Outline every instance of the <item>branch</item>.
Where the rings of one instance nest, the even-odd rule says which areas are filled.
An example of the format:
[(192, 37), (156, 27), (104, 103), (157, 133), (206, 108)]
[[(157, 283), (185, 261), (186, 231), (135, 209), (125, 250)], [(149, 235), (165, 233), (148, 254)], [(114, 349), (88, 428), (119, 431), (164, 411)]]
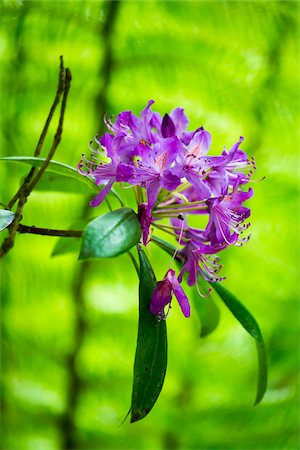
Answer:
[(70, 70), (66, 67), (65, 74), (65, 81), (64, 90), (61, 109), (60, 113), (60, 117), (58, 127), (55, 135), (54, 140), (47, 157), (40, 169), (32, 180), (27, 190), (27, 196), (29, 195), (41, 178), (44, 173), (58, 146), (60, 142), (63, 129), (62, 130), (67, 99), (71, 83), (71, 79), (72, 79)]
[[(52, 119), (55, 111), (59, 103), (61, 95), (64, 89), (65, 75), (65, 71), (63, 63), (63, 58), (61, 55), (60, 60), (60, 67), (59, 74), (58, 85), (55, 97), (48, 116), (41, 134), (39, 139), (34, 153), (34, 157), (38, 157), (40, 155), (44, 142), (47, 133)], [(25, 178), (22, 184), (17, 192), (8, 204), (6, 209), (11, 209), (15, 203), (20, 197), (23, 190), (29, 184), (37, 170), (38, 169), (32, 166), (28, 174)]]
[(63, 91), (63, 99), (61, 109), (59, 122), (52, 146), (44, 163), (36, 174), (36, 168), (32, 167), (26, 178), (17, 193), (9, 203), (8, 208), (9, 210), (18, 198), (19, 200), (14, 220), (9, 228), (9, 236), (4, 240), (0, 249), (0, 258), (10, 251), (12, 247), (13, 249), (15, 237), (18, 231), (23, 209), (28, 197), (40, 179), (46, 169), (58, 146), (61, 139), (62, 129), (67, 98), (70, 87), (71, 79), (71, 74), (69, 69), (64, 69), (62, 56), (60, 61), (59, 82), (55, 98), (39, 140), (34, 155), (39, 155), (47, 132), (56, 107), (60, 100), (61, 94)]
[(78, 230), (60, 230), (47, 228), (43, 228), (34, 226), (29, 226), (21, 224), (19, 224), (18, 227), (17, 232), (23, 234), (27, 233), (32, 234), (42, 235), (49, 236), (72, 237), (80, 238), (82, 235), (82, 231)]

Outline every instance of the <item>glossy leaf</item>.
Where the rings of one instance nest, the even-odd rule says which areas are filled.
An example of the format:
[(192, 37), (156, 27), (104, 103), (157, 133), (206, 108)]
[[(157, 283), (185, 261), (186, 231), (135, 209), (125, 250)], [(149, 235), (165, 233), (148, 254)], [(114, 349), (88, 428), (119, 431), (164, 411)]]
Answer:
[(82, 240), (82, 245), (79, 259), (85, 259), (104, 258), (116, 256), (127, 251), (139, 242), (141, 235), (141, 226), (137, 215), (131, 208), (121, 208), (96, 218), (88, 224), (83, 233)]
[(151, 241), (161, 248), (166, 252), (172, 256), (176, 250), (176, 247), (168, 242), (156, 236), (152, 236), (151, 239)]
[(240, 302), (237, 298), (222, 285), (219, 283), (211, 283), (211, 285), (215, 290), (228, 308), (249, 334), (255, 339), (258, 355), (258, 365), (259, 363), (258, 375), (257, 392), (255, 402), (257, 405), (262, 399), (267, 387), (267, 372), (268, 374), (266, 349), (264, 341), (259, 327), (256, 321), (252, 315)]
[(82, 182), (80, 178), (76, 178), (68, 177), (59, 174), (46, 171), (41, 179), (37, 184), (35, 188), (36, 191), (59, 192), (65, 193), (76, 194), (93, 195), (92, 193), (96, 191), (92, 187), (92, 186)]
[(15, 215), (15, 213), (8, 210), (2, 210), (1, 208), (0, 213), (0, 231), (4, 230), (6, 228), (13, 222)]
[[(35, 188), (36, 190), (47, 191), (56, 191), (69, 193), (90, 194), (97, 192), (98, 188), (90, 178), (80, 175), (74, 167), (52, 160), (51, 160), (43, 176)], [(33, 167), (41, 167), (45, 161), (45, 158), (40, 158), (21, 156), (13, 156), (11, 157), (1, 157), (0, 161), (20, 163), (27, 164)]]
[(219, 323), (220, 319), (220, 311), (219, 309), (211, 297), (211, 293), (207, 298), (201, 298), (198, 293), (195, 289), (193, 297), (194, 301), (194, 307), (198, 315), (201, 324), (200, 337), (205, 337), (212, 333), (217, 327)]
[[(200, 337), (205, 337), (212, 333), (217, 327), (219, 323), (220, 319), (220, 311), (215, 301), (214, 296), (217, 295), (213, 292), (208, 292), (212, 290), (208, 282), (204, 280), (202, 276), (199, 273), (198, 278), (198, 290), (195, 285), (191, 289), (194, 302), (194, 307), (199, 319), (201, 327), (200, 333)], [(198, 291), (202, 294), (201, 296)]]
[[(249, 311), (241, 304), (241, 302), (220, 283), (210, 283), (219, 296), (248, 333), (255, 339), (258, 356), (258, 375), (257, 390), (255, 404), (258, 404), (262, 399), (267, 387), (267, 374), (268, 374), (266, 349), (260, 329), (256, 321)], [(210, 317), (209, 311), (200, 311), (199, 302), (197, 302), (197, 310), (200, 320), (202, 323), (201, 336), (207, 335), (215, 329), (219, 320), (219, 315), (217, 310), (211, 311), (214, 317)], [(165, 251), (170, 255), (174, 253), (175, 247), (160, 238), (152, 237), (152, 241)], [(207, 307), (210, 308), (211, 304)]]
[[(200, 337), (204, 337), (212, 333), (217, 327), (219, 323), (220, 317), (220, 313), (219, 309), (212, 299), (210, 294), (209, 298), (204, 298), (200, 296), (195, 286), (191, 288), (194, 301), (194, 306), (200, 322), (201, 326)], [(176, 247), (164, 240), (155, 236), (152, 236), (152, 241), (170, 255), (174, 256), (173, 255), (176, 250)], [(207, 293), (209, 286), (207, 282), (199, 276), (198, 278), (198, 282), (200, 286), (200, 289), (203, 289), (203, 294)], [(177, 265), (181, 268), (183, 263), (180, 259), (175, 259)]]
[(131, 423), (135, 422), (145, 417), (151, 410), (157, 400), (163, 386), (167, 365), (167, 338), (166, 323), (164, 320), (158, 321), (158, 318), (150, 312), (150, 303), (153, 291), (156, 285), (156, 279), (149, 261), (144, 252), (139, 247), (140, 274), (139, 297), (139, 319), (137, 344), (134, 367), (134, 374), (131, 409)]

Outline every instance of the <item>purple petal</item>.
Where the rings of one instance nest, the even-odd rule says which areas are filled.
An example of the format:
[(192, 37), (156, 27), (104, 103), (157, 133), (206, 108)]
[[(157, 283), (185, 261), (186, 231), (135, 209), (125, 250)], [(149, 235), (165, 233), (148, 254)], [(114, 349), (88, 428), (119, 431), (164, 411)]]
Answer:
[(189, 286), (192, 286), (196, 284), (198, 275), (198, 264), (197, 260), (194, 255), (194, 252), (195, 246), (192, 240), (186, 244), (184, 248), (180, 253), (183, 255), (185, 259), (185, 263), (178, 277), (179, 282), (182, 282), (183, 277), (184, 273), (188, 273), (189, 274), (188, 279), (187, 281)]
[(244, 137), (242, 136), (241, 135), (239, 141), (232, 146), (229, 153), (230, 153), (233, 157), (235, 153), (238, 149), (240, 145), (244, 140)]
[(135, 167), (129, 164), (121, 163), (117, 166), (116, 175), (116, 181), (120, 182), (121, 181), (128, 182), (135, 172)]
[(153, 292), (150, 304), (150, 310), (153, 315), (162, 314), (165, 306), (171, 302), (172, 296), (172, 285), (170, 281), (166, 277), (161, 281), (159, 282)]
[(155, 128), (158, 132), (161, 129), (162, 119), (161, 115), (157, 112), (153, 112), (153, 114), (151, 118), (150, 123), (151, 128)]
[(138, 129), (140, 125), (140, 119), (131, 112), (133, 111), (123, 111), (123, 112), (119, 114), (116, 118), (115, 126), (118, 127), (118, 128), (120, 132), (128, 131), (130, 131), (125, 129), (128, 128), (132, 131), (133, 135)]
[(175, 126), (176, 131), (176, 135), (180, 138), (181, 138), (187, 127), (189, 122), (189, 120), (185, 114), (183, 108), (177, 108), (173, 109), (170, 114), (171, 119), (172, 119)]
[(190, 307), (188, 299), (182, 288), (179, 283), (174, 270), (170, 269), (167, 274), (168, 279), (170, 282), (172, 286), (174, 293), (174, 294), (185, 317), (190, 317)]
[(161, 133), (163, 138), (167, 138), (172, 137), (175, 135), (175, 126), (171, 118), (168, 114), (165, 114), (161, 125)]
[(250, 198), (254, 195), (254, 192), (252, 188), (249, 188), (248, 191), (243, 191), (235, 192), (232, 196), (231, 203), (231, 207), (235, 207), (235, 208), (242, 203)]
[(179, 177), (178, 176), (173, 174), (170, 170), (165, 170), (162, 175), (162, 183), (161, 183), (163, 188), (170, 191), (174, 190), (179, 186), (181, 182)]
[(169, 169), (174, 160), (175, 160), (180, 149), (180, 142), (175, 136), (172, 138), (167, 138), (163, 139), (160, 143), (154, 144), (153, 148), (153, 152), (155, 156), (156, 165), (159, 167), (160, 172), (165, 169)]
[(141, 118), (145, 124), (151, 120), (153, 113), (151, 110), (151, 106), (154, 102), (155, 104), (154, 100), (149, 100), (147, 106), (142, 110), (140, 115), (141, 117)]
[(228, 186), (228, 176), (224, 168), (223, 167), (219, 167), (215, 169), (210, 170), (206, 178), (206, 182), (209, 187), (211, 191), (212, 196), (217, 197), (219, 197), (223, 195), (227, 192)]
[(119, 148), (124, 140), (125, 136), (126, 136), (125, 133), (118, 133), (113, 139), (106, 143), (108, 144), (106, 147), (107, 151), (107, 155), (112, 161), (116, 163), (120, 162)]
[(100, 205), (106, 196), (110, 191), (115, 180), (115, 178), (111, 178), (108, 182), (97, 195), (90, 203), (90, 204), (92, 207), (96, 207)]
[(114, 136), (111, 134), (106, 132), (100, 139), (100, 144), (106, 148), (107, 148), (110, 146), (112, 139), (113, 141)]
[(186, 171), (186, 176), (187, 180), (191, 183), (197, 192), (198, 196), (198, 199), (201, 200), (210, 198), (211, 194), (210, 190), (201, 179), (199, 175), (190, 171)]
[(193, 137), (195, 133), (195, 131), (191, 131), (189, 132), (184, 132), (180, 138), (183, 143), (187, 146), (188, 146)]
[(206, 154), (210, 147), (212, 140), (211, 134), (203, 129), (201, 129), (195, 133), (193, 137), (188, 146), (189, 154), (200, 157)]
[(148, 184), (146, 189), (147, 193), (148, 205), (150, 210), (152, 209), (157, 199), (161, 184), (161, 180), (160, 177), (156, 179)]

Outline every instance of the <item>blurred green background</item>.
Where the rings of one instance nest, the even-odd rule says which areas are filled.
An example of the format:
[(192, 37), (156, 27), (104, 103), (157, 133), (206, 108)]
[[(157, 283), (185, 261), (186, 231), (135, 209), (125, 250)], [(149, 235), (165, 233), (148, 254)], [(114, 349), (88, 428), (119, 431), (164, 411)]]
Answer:
[[(50, 258), (57, 238), (19, 235), (14, 248), (1, 262), (2, 379), (1, 448), (9, 450), (100, 449), (274, 449), (299, 450), (299, 321), (299, 261), (297, 257), (299, 204), (297, 200), (299, 135), (299, 2), (281, 1), (252, 2), (210, 1), (152, 1), (112, 2), (84, 1), (0, 1), (1, 111), (1, 154), (6, 155), (32, 155), (56, 90), (59, 56), (62, 55), (73, 76), (65, 120), (63, 138), (55, 159), (76, 166), (90, 139), (103, 128), (102, 119), (104, 111), (113, 114), (128, 108), (138, 114), (150, 98), (157, 100), (154, 108), (163, 114), (178, 106), (183, 106), (191, 120), (191, 129), (202, 125), (213, 134), (213, 148), (215, 152), (245, 136), (243, 149), (255, 157), (258, 168), (256, 179), (267, 178), (253, 186), (251, 239), (245, 247), (228, 249), (221, 256), (227, 278), (224, 284), (240, 298), (257, 319), (267, 344), (269, 359), (269, 389), (262, 403), (253, 408), (257, 367), (254, 342), (221, 304), (222, 317), (218, 329), (207, 338), (199, 339), (200, 326), (195, 314), (187, 321), (176, 306), (168, 318), (169, 364), (163, 392), (150, 415), (141, 422), (119, 426), (130, 405), (132, 374), (137, 331), (137, 277), (126, 255), (107, 261), (79, 265), (76, 253)], [(86, 207), (89, 198), (74, 194), (33, 192), (24, 210), (23, 224), (66, 229), (80, 217), (106, 212), (105, 205), (96, 211)], [(1, 162), (1, 202), (7, 204), (29, 168)], [(149, 253), (159, 279), (168, 267), (169, 258), (151, 247)], [(45, 150), (49, 148), (55, 127), (53, 123)]]

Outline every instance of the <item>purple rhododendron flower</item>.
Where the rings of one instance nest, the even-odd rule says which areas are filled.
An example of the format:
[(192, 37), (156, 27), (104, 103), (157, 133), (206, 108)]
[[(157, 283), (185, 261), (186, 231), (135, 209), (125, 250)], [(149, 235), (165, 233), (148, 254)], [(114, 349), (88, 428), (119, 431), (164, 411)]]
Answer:
[(178, 151), (178, 139), (167, 138), (157, 143), (153, 144), (152, 148), (147, 145), (139, 144), (138, 149), (139, 155), (142, 159), (137, 161), (137, 166), (134, 170), (133, 176), (129, 179), (129, 183), (141, 186), (146, 188), (149, 209), (151, 210), (156, 202), (159, 191), (161, 188), (172, 191), (178, 187), (180, 183), (180, 178), (172, 173), (171, 165), (175, 161)]
[(158, 315), (162, 318), (164, 317), (164, 307), (171, 304), (173, 292), (185, 317), (190, 317), (190, 307), (188, 299), (181, 286), (177, 278), (174, 270), (169, 269), (165, 276), (163, 280), (158, 283), (153, 293), (150, 305), (150, 310), (153, 314)]
[(214, 245), (225, 244), (225, 243), (229, 245), (243, 242), (240, 237), (240, 235), (250, 224), (243, 224), (244, 220), (250, 216), (250, 209), (242, 206), (242, 203), (253, 195), (253, 190), (249, 188), (248, 192), (244, 192), (234, 191), (230, 194), (216, 199), (211, 199), (207, 201), (210, 215), (208, 223), (204, 233), (208, 240)]
[[(250, 181), (256, 164), (240, 147), (243, 142), (243, 137), (233, 144), (229, 151), (225, 149), (217, 155), (209, 156), (212, 140), (211, 134), (201, 126), (191, 131), (186, 130), (190, 121), (181, 107), (163, 115), (152, 110), (153, 100), (150, 100), (138, 117), (130, 111), (124, 111), (117, 115), (115, 121), (111, 118), (104, 120), (108, 130), (102, 137), (95, 137), (95, 143), (90, 144), (91, 155), (90, 159), (83, 157), (78, 166), (80, 173), (93, 179), (96, 185), (101, 187), (96, 197), (92, 200), (91, 205), (95, 207), (100, 205), (116, 182), (126, 183), (135, 190), (139, 220), (141, 224), (143, 245), (147, 245), (151, 240), (153, 230), (157, 229), (173, 236), (177, 242), (176, 257), (181, 259), (183, 266), (178, 276), (170, 267), (162, 281), (159, 281), (153, 294), (150, 306), (151, 312), (161, 318), (167, 317), (163, 309), (170, 306), (174, 294), (185, 317), (190, 317), (190, 307), (187, 297), (180, 284), (187, 273), (187, 285), (197, 287), (199, 294), (198, 281), (199, 276), (212, 283), (226, 278), (218, 275), (222, 267), (219, 262), (219, 252), (231, 245), (241, 245), (248, 240), (249, 236), (243, 237), (243, 232), (250, 226), (246, 221), (250, 215), (250, 209), (243, 204), (253, 196), (253, 190), (244, 186)], [(200, 221), (198, 227), (190, 226), (190, 217)]]

